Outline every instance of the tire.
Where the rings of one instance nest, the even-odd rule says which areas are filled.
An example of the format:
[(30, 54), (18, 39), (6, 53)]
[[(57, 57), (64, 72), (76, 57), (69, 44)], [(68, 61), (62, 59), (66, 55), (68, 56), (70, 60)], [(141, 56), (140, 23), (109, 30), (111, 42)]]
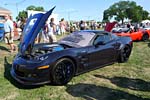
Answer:
[(142, 38), (143, 41), (147, 41), (149, 39), (149, 35), (148, 34), (144, 34), (142, 37)]
[(59, 60), (58, 60), (54, 66), (52, 70), (52, 74), (51, 75), (52, 79), (52, 83), (55, 85), (64, 85), (68, 83), (72, 78), (74, 76), (75, 70), (75, 66), (72, 60), (67, 58), (63, 58)]
[(122, 48), (118, 59), (118, 62), (121, 63), (127, 62), (131, 53), (131, 47), (127, 45), (126, 46)]

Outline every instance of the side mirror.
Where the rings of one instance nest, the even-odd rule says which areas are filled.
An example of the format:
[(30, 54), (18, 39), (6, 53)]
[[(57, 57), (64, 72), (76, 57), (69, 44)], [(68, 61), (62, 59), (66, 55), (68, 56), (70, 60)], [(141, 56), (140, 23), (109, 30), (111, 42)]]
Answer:
[(100, 41), (96, 43), (95, 46), (96, 47), (98, 47), (100, 45), (105, 45), (104, 41)]

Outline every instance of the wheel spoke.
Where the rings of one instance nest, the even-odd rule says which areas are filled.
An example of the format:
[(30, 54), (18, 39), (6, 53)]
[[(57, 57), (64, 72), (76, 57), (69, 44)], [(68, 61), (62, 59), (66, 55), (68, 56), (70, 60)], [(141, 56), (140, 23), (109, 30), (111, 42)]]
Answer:
[(73, 75), (73, 71), (74, 73), (73, 68), (73, 63), (67, 60), (65, 60), (57, 64), (56, 68), (55, 69), (55, 81), (56, 79), (58, 83), (61, 84), (67, 83), (72, 77)]
[(146, 34), (144, 34), (142, 40), (144, 41), (148, 40), (149, 36)]
[(125, 47), (122, 52), (122, 59), (123, 61), (127, 61), (129, 57), (130, 53), (130, 51), (131, 51), (129, 47)]

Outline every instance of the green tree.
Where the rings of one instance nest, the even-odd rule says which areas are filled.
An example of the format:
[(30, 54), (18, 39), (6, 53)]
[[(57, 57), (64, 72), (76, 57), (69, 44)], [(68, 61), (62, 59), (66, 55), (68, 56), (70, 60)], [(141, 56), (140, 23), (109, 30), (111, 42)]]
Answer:
[(20, 11), (17, 17), (15, 18), (18, 20), (20, 18), (26, 19), (27, 17), (27, 10), (39, 11), (45, 11), (43, 7), (38, 7), (31, 5), (32, 6), (28, 6), (26, 9), (26, 10)]
[(18, 13), (20, 14), (16, 17), (16, 18), (18, 22), (19, 18), (26, 19), (27, 17), (27, 11), (24, 10)]
[(140, 21), (148, 18), (148, 12), (145, 10), (142, 9), (144, 8), (136, 4), (136, 2), (132, 1), (120, 1), (114, 4), (104, 11), (103, 16), (103, 22), (107, 22), (113, 18), (117, 21), (121, 21), (123, 24), (125, 19), (129, 19), (133, 22), (138, 22)]
[(27, 6), (26, 10), (30, 10), (37, 11), (44, 11), (44, 8), (42, 7), (37, 7), (32, 5), (28, 7)]

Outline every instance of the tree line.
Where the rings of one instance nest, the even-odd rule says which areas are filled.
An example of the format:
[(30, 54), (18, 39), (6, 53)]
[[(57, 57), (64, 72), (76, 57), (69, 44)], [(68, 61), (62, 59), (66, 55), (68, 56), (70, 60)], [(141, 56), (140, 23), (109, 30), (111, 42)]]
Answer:
[(119, 22), (121, 21), (123, 24), (125, 19), (131, 20), (131, 22), (141, 22), (141, 21), (146, 19), (150, 19), (149, 14), (150, 13), (142, 8), (144, 7), (140, 7), (142, 6), (136, 4), (136, 2), (132, 1), (120, 1), (116, 3), (115, 3), (108, 8), (109, 9), (104, 10), (103, 15), (103, 22), (109, 22), (112, 18)]
[[(123, 24), (126, 19), (127, 19), (131, 21), (132, 22), (141, 22), (141, 21), (146, 19), (150, 19), (149, 14), (149, 12), (145, 10), (144, 10), (142, 6), (136, 4), (136, 2), (132, 1), (120, 1), (116, 3), (115, 3), (108, 8), (109, 9), (104, 10), (103, 14), (103, 18), (102, 22), (108, 22), (112, 19), (113, 19), (119, 22), (121, 21)], [(32, 5), (28, 7), (27, 6), (26, 10), (24, 10), (18, 13), (20, 14), (16, 17), (17, 21), (19, 18), (27, 18), (27, 10), (40, 11), (45, 11), (43, 7), (37, 7)]]

